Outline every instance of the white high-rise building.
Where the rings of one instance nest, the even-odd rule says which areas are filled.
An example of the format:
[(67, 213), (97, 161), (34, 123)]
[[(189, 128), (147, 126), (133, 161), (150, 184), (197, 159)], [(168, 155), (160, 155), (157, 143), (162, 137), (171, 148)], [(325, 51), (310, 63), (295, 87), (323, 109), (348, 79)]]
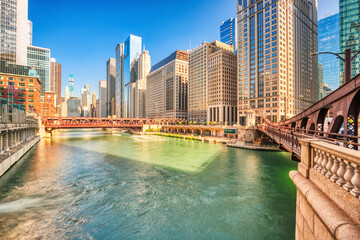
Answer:
[(100, 80), (99, 85), (99, 117), (107, 117), (106, 114), (106, 110), (107, 92), (107, 81), (105, 80)]
[(29, 42), (28, 35), (28, 0), (14, 0), (12, 1), (0, 1), (0, 14), (1, 18), (0, 33), (0, 61), (4, 61), (20, 65), (27, 65), (27, 47)]
[(147, 75), (150, 73), (151, 67), (151, 59), (148, 51), (144, 50), (141, 54), (137, 61), (138, 68), (137, 75), (138, 78), (136, 82), (131, 84), (132, 90), (131, 99), (132, 103), (130, 104), (131, 106), (130, 113), (130, 117), (137, 118), (145, 118), (146, 113), (145, 106), (146, 79)]
[(66, 86), (65, 89), (65, 102), (67, 102), (67, 99), (68, 101), (70, 97), (69, 86)]

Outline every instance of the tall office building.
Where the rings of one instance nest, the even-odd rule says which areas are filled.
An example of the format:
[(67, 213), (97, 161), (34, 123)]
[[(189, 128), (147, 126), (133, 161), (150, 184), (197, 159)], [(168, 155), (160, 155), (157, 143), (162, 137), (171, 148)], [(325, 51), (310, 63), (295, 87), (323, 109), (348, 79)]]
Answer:
[(33, 27), (33, 25), (31, 21), (29, 19), (28, 22), (28, 36), (27, 45), (31, 46), (32, 44)]
[(27, 65), (31, 67), (34, 67), (35, 69), (38, 73), (39, 74), (42, 87), (41, 92), (41, 96), (44, 96), (45, 90), (46, 92), (50, 91), (50, 49), (32, 46), (28, 46), (27, 49)]
[(232, 45), (234, 50), (234, 54), (236, 52), (237, 42), (237, 19), (235, 18), (231, 18), (226, 21), (222, 22), (222, 24), (220, 27), (220, 41), (229, 45)]
[(318, 100), (318, 94), (317, 57), (309, 57), (310, 53), (317, 52), (317, 0), (289, 1), (268, 0), (260, 1), (240, 0), (238, 4), (238, 104), (239, 124), (248, 125), (246, 119), (250, 114), (254, 114), (256, 122), (260, 123), (264, 117), (276, 122), (298, 114)]
[(117, 117), (129, 117), (130, 114), (131, 84), (137, 81), (137, 67), (134, 65), (137, 63), (137, 59), (140, 55), (142, 51), (142, 38), (134, 35), (130, 35), (125, 42), (117, 45), (116, 50), (116, 69), (115, 92), (115, 109)]
[[(332, 52), (337, 53), (340, 51), (339, 36), (339, 14), (333, 14), (335, 15), (328, 16), (318, 21), (318, 52)], [(322, 64), (323, 68), (323, 82), (328, 85), (328, 87), (334, 90), (338, 88), (340, 84), (340, 60), (333, 55), (324, 54), (318, 56), (318, 61)]]
[(211, 54), (222, 49), (224, 50), (231, 51), (231, 47), (227, 44), (217, 41), (211, 43), (205, 42), (198, 47), (190, 51), (189, 56), (189, 101), (188, 105), (189, 113), (189, 121), (200, 123), (204, 123), (208, 121), (208, 107), (207, 103), (208, 99), (208, 80), (209, 74), (208, 70), (209, 66), (209, 58)]
[(70, 97), (69, 87), (67, 85), (65, 88), (65, 102), (67, 102), (67, 101)]
[(72, 97), (74, 97), (74, 76), (75, 75), (71, 74), (69, 76), (69, 95), (70, 99)]
[[(353, 51), (360, 51), (360, 0), (340, 0), (339, 3), (340, 3), (339, 8), (340, 12), (339, 16), (340, 20), (340, 52), (344, 52), (346, 49), (350, 49)], [(360, 55), (352, 61), (352, 77), (356, 76), (356, 75), (360, 74)], [(341, 60), (341, 67), (340, 72), (342, 73), (341, 80), (342, 84), (344, 81), (344, 74), (343, 76), (344, 69), (344, 65)]]
[(99, 83), (99, 117), (107, 117), (106, 110), (107, 92), (107, 81), (105, 80), (101, 80)]
[(207, 102), (207, 122), (218, 122), (228, 124), (232, 124), (237, 122), (237, 58), (233, 51), (233, 46), (215, 41), (212, 46), (219, 46), (212, 48), (212, 53), (208, 57), (208, 67)]
[(137, 60), (137, 64), (138, 68), (137, 75), (138, 78), (135, 83), (132, 83), (132, 92), (130, 117), (137, 118), (145, 118), (146, 113), (145, 110), (145, 104), (146, 82), (146, 78), (149, 73), (150, 73), (151, 69), (151, 59), (148, 51), (144, 50), (141, 54), (139, 58)]
[(91, 98), (90, 85), (85, 83), (84, 88), (82, 88), (82, 94), (81, 103), (82, 107), (87, 107), (87, 109), (90, 109), (91, 102)]
[(317, 100), (320, 100), (325, 97), (323, 89), (324, 83), (324, 76), (323, 63), (322, 65), (319, 61), (318, 66), (318, 87), (319, 95), (318, 93), (319, 99)]
[(115, 88), (116, 68), (116, 59), (114, 58), (109, 58), (109, 61), (108, 59), (106, 67), (107, 71), (106, 79), (107, 85), (107, 91), (106, 110), (106, 116), (111, 116), (115, 115)]
[(184, 51), (178, 50), (152, 67), (150, 72), (147, 77), (146, 90), (146, 117), (154, 119), (164, 118), (181, 119), (187, 119), (188, 84), (188, 53)]
[(61, 100), (61, 74), (62, 68), (61, 64), (57, 63), (55, 58), (51, 58), (50, 69), (50, 91), (55, 93), (56, 99), (56, 104), (60, 104)]
[(67, 117), (80, 117), (80, 109), (81, 111), (80, 104), (80, 99), (77, 97), (71, 97), (67, 102)]
[(13, 1), (0, 1), (0, 14), (1, 18), (0, 33), (0, 61), (4, 61), (15, 64), (27, 66), (27, 57), (28, 35), (28, 0), (15, 0)]

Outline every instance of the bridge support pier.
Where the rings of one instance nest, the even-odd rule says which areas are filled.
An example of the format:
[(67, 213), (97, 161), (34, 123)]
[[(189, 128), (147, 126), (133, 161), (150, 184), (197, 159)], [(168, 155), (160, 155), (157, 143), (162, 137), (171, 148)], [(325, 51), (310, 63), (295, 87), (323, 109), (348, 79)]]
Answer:
[[(298, 171), (290, 171), (290, 177), (297, 188), (296, 217), (296, 240), (305, 239), (360, 239), (360, 212), (359, 195), (356, 194), (360, 185), (356, 171), (360, 172), (360, 153), (314, 139), (299, 140), (301, 145), (301, 161), (298, 166)], [(343, 182), (345, 177), (348, 188), (338, 185), (337, 182)], [(348, 166), (347, 168), (341, 166)]]

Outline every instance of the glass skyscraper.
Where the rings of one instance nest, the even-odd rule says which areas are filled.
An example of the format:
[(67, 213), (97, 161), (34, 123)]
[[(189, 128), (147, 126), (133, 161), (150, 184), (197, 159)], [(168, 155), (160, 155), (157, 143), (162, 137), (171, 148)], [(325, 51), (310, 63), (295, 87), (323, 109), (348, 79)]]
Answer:
[(142, 51), (142, 38), (134, 35), (130, 35), (125, 42), (117, 45), (116, 50), (116, 70), (115, 93), (115, 106), (116, 116), (119, 117), (125, 118), (129, 117), (130, 112), (131, 84), (137, 81), (137, 59), (140, 55)]
[(27, 65), (31, 67), (34, 67), (35, 69), (38, 73), (40, 77), (41, 85), (41, 96), (44, 96), (44, 92), (46, 91), (50, 91), (50, 49), (32, 46), (28, 46), (27, 49)]
[[(340, 51), (343, 52), (347, 49), (351, 49), (353, 51), (360, 51), (360, 0), (340, 0)], [(360, 73), (360, 55), (352, 61), (352, 78)], [(344, 66), (343, 62), (341, 62), (341, 80), (343, 83), (343, 76)]]
[(234, 52), (236, 52), (237, 34), (237, 19), (235, 18), (231, 18), (228, 20), (223, 22), (221, 26), (220, 27), (220, 41), (229, 45), (232, 45), (234, 49)]
[(20, 65), (27, 65), (27, 46), (29, 41), (28, 36), (29, 31), (28, 26), (28, 0), (18, 0), (14, 1), (0, 1), (0, 14), (1, 18), (0, 33), (0, 61), (4, 61), (15, 64)]
[[(324, 18), (318, 21), (318, 52), (332, 52), (337, 53), (340, 51), (339, 36), (339, 14), (335, 14)], [(318, 56), (318, 61), (322, 64), (323, 70), (323, 82), (328, 85), (330, 89), (334, 90), (338, 88), (340, 84), (340, 60), (333, 55), (325, 54)]]

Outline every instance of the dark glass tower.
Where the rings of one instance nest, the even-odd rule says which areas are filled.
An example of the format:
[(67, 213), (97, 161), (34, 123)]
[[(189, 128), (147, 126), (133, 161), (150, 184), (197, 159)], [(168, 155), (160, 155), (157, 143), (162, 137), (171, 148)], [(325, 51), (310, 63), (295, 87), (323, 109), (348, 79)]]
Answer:
[[(340, 51), (342, 52), (347, 49), (351, 49), (353, 51), (360, 51), (360, 0), (339, 0), (340, 6)], [(360, 73), (360, 58), (359, 56), (353, 60), (352, 65), (352, 78)], [(344, 71), (344, 65), (341, 61), (341, 74)], [(341, 82), (343, 82), (343, 73), (341, 79)]]
[(229, 45), (233, 45), (234, 49), (234, 52), (236, 52), (236, 45), (237, 39), (236, 41), (237, 31), (237, 22), (236, 18), (231, 18), (228, 20), (223, 22), (221, 26), (220, 27), (220, 41)]

